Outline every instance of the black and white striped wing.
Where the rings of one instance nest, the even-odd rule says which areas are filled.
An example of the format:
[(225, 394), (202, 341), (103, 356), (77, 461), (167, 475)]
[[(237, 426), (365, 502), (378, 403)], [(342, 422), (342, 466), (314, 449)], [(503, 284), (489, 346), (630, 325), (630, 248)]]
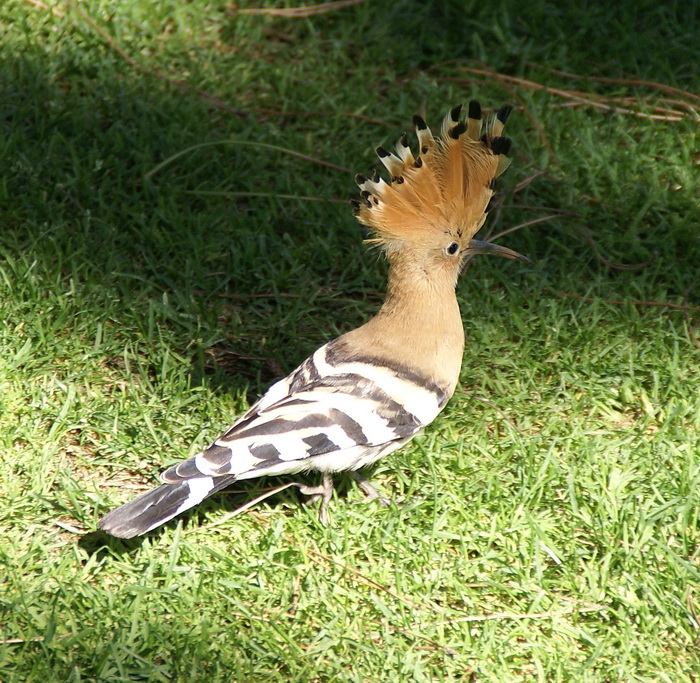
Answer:
[(99, 527), (120, 538), (130, 538), (150, 531), (238, 480), (274, 474), (292, 473), (312, 469), (328, 472), (352, 470), (375, 461), (405, 443), (422, 427), (433, 420), (450, 397), (446, 391), (404, 368), (377, 362), (369, 358), (352, 357), (343, 353), (342, 338), (322, 347), (289, 376), (273, 385), (257, 403), (208, 448), (198, 455), (170, 468), (161, 475), (163, 484), (114, 510), (101, 519)]
[(389, 367), (369, 359), (352, 358), (342, 353), (342, 340), (336, 340), (320, 348), (288, 377), (272, 386), (259, 402), (255, 405), (210, 446), (198, 455), (167, 470), (162, 476), (164, 482), (173, 483), (194, 477), (232, 475), (237, 479), (298, 472), (309, 469), (336, 471), (355, 469), (374, 460), (390, 450), (385, 446), (403, 443), (436, 417), (449, 397), (444, 390), (400, 366)]

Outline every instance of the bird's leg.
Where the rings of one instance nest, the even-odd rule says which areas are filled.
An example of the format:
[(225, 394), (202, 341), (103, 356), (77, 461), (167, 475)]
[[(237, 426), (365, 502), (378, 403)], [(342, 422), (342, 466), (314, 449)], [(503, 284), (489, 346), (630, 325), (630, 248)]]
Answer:
[[(328, 526), (328, 515), (327, 506), (331, 499), (334, 488), (333, 479), (331, 473), (324, 473), (322, 484), (315, 486), (306, 485), (299, 482), (294, 482), (289, 485), (297, 486), (301, 494), (309, 497), (304, 502), (304, 504), (311, 504), (320, 499), (319, 516), (320, 523), (324, 526)], [(366, 495), (363, 502), (369, 502), (373, 500), (378, 500), (382, 505), (387, 506), (391, 505), (389, 499), (383, 497), (367, 479), (355, 471), (347, 472), (359, 486)]]
[(322, 484), (317, 486), (311, 486), (295, 483), (294, 485), (298, 486), (300, 493), (310, 497), (303, 502), (306, 504), (310, 504), (320, 499), (319, 516), (320, 523), (324, 526), (328, 526), (328, 519), (327, 506), (331, 499), (334, 487), (332, 475), (324, 472)]
[(364, 477), (355, 471), (347, 472), (355, 481), (366, 495), (366, 496), (363, 502), (369, 502), (376, 499), (384, 506), (389, 506), (390, 502), (388, 498), (382, 497), (372, 484)]

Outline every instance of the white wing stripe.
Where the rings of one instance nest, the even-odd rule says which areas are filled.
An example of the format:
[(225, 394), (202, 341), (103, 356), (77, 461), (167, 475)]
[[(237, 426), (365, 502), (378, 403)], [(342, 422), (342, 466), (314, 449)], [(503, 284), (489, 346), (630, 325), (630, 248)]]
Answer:
[(256, 404), (257, 411), (263, 411), (271, 405), (279, 401), (288, 396), (289, 392), (290, 382), (289, 376), (283, 379), (278, 381), (272, 385)]
[[(379, 444), (396, 438), (396, 433), (387, 425), (387, 421), (379, 414), (380, 405), (376, 402), (367, 399), (361, 400), (351, 395), (339, 393), (330, 393), (324, 406), (328, 409), (334, 408), (342, 412), (361, 426), (369, 444)], [(314, 398), (313, 390), (306, 394), (302, 392), (298, 394), (298, 398)]]
[(336, 444), (341, 449), (350, 448), (357, 445), (353, 439), (349, 437), (343, 428), (339, 425), (334, 425), (325, 429), (325, 433), (329, 440)]
[(440, 400), (434, 391), (413, 381), (402, 378), (391, 369), (368, 362), (341, 362), (336, 365), (329, 364), (326, 359), (326, 345), (314, 352), (313, 359), (321, 376), (336, 376), (348, 374), (358, 375), (374, 383), (419, 420), (423, 424), (429, 424), (441, 411)]
[[(239, 446), (238, 444), (226, 443), (225, 446), (231, 450), (231, 455), (233, 467), (230, 473), (235, 475), (240, 471), (246, 471), (254, 467), (258, 461), (250, 452), (247, 447), (250, 443), (244, 443)], [(213, 476), (217, 476), (216, 470), (207, 459), (207, 449), (195, 456), (195, 463), (197, 468), (201, 473)]]
[[(285, 461), (301, 460), (308, 457), (308, 445), (301, 440), (307, 431), (313, 434), (318, 433), (318, 430), (296, 430), (285, 434), (275, 435), (264, 442), (274, 445), (280, 453), (279, 459)], [(262, 443), (262, 438), (257, 440)]]
[(214, 487), (214, 480), (212, 477), (191, 478), (186, 482), (189, 487), (189, 493), (187, 497), (179, 507), (175, 515), (183, 511), (188, 509), (204, 500)]
[[(421, 426), (432, 421), (440, 411), (440, 388), (429, 384), (422, 385), (419, 376), (401, 368), (377, 365), (371, 359), (344, 361), (342, 356), (326, 345), (286, 378), (275, 383), (238, 424), (219, 439), (218, 445), (231, 450), (231, 466), (225, 473), (238, 477), (258, 476), (267, 471), (297, 471), (305, 467), (317, 468), (322, 463), (361, 462), (359, 449), (366, 449), (369, 462), (374, 459), (374, 453), (413, 436)], [(195, 457), (195, 465), (202, 474), (216, 476), (224, 471), (220, 454), (208, 461), (206, 450)], [(189, 498), (206, 496), (213, 485), (209, 478), (193, 479)]]

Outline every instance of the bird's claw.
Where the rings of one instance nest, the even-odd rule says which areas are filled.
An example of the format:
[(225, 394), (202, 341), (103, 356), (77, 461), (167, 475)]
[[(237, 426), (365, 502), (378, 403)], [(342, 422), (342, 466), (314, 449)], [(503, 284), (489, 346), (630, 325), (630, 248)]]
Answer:
[[(315, 486), (310, 486), (297, 481), (292, 484), (299, 489), (299, 492), (307, 497), (302, 503), (308, 505), (320, 500), (319, 513), (319, 521), (324, 527), (328, 525), (328, 505), (331, 499), (334, 488), (333, 479), (331, 473), (324, 473), (322, 484)], [(386, 507), (390, 506), (390, 500), (382, 496), (366, 478), (354, 471), (348, 473), (355, 481), (365, 494), (365, 498), (361, 502), (365, 503), (376, 500)]]
[(390, 506), (390, 501), (388, 498), (381, 496), (375, 487), (364, 477), (355, 471), (350, 471), (350, 475), (366, 495), (362, 502), (367, 503), (376, 500), (386, 507)]
[(331, 499), (334, 487), (332, 476), (328, 473), (324, 473), (322, 485), (314, 486), (310, 486), (299, 483), (295, 483), (301, 493), (308, 497), (303, 504), (309, 505), (320, 499), (319, 514), (319, 521), (324, 527), (328, 526), (328, 517), (327, 506)]

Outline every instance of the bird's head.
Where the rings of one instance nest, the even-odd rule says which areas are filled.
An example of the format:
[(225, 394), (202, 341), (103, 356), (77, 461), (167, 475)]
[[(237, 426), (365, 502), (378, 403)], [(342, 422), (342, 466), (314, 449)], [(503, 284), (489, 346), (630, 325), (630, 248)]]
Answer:
[(376, 173), (371, 179), (358, 174), (356, 181), (361, 191), (361, 200), (353, 202), (357, 220), (371, 229), (372, 237), (369, 242), (382, 248), (390, 259), (406, 257), (432, 268), (456, 275), (467, 256), (482, 253), (498, 255), (527, 262), (527, 258), (505, 247), (472, 239), (485, 221), (493, 194), (495, 180), (509, 165), (510, 139), (500, 134), (512, 108), (504, 107), (497, 112), (483, 134), (481, 108), (477, 101), (469, 103), (467, 120), (461, 120), (461, 105), (455, 107), (445, 116), (439, 136), (434, 137), (423, 118), (414, 115), (414, 123), (420, 149), (415, 157), (404, 134), (397, 144), (394, 154), (379, 146), (376, 153), (391, 177), (388, 183)]

